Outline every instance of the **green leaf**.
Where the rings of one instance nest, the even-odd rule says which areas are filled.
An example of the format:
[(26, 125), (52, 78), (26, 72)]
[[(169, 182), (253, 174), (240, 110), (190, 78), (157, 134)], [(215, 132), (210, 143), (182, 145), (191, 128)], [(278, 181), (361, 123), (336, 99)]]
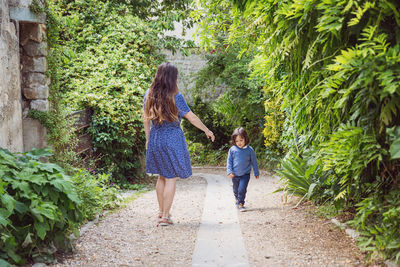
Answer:
[(17, 201), (15, 206), (15, 210), (21, 214), (22, 214), (26, 213), (29, 209), (25, 204), (19, 201)]
[(23, 192), (20, 192), (20, 195), (29, 199), (32, 192), (30, 188), (29, 183), (25, 181), (14, 181), (12, 184), (12, 188)]
[(50, 149), (46, 148), (42, 148), (38, 149), (34, 149), (28, 152), (24, 153), (25, 156), (32, 159), (39, 160), (41, 158), (45, 157), (49, 157), (53, 155), (52, 151)]
[(0, 165), (8, 165), (9, 167), (18, 168), (16, 164), (16, 158), (2, 149), (0, 149)]
[(11, 212), (14, 210), (17, 201), (11, 196), (7, 194), (4, 194), (0, 196), (1, 201), (4, 207), (5, 206), (10, 213)]
[(9, 211), (5, 209), (1, 208), (0, 209), (0, 224), (4, 226), (6, 226), (10, 223), (9, 222), (7, 219), (10, 215)]
[(30, 210), (31, 212), (34, 216), (39, 222), (43, 222), (44, 220), (42, 215), (40, 211), (35, 208), (31, 208)]
[(41, 164), (37, 166), (38, 169), (44, 171), (51, 173), (57, 172), (62, 173), (63, 173), (63, 169), (59, 166), (55, 164), (51, 163), (44, 163), (46, 164)]
[(312, 183), (309, 188), (308, 190), (307, 197), (310, 199), (313, 193), (313, 191), (316, 185), (317, 187), (317, 184), (316, 183)]
[(7, 251), (8, 256), (17, 263), (21, 263), (22, 259), (22, 258), (13, 251)]
[(400, 139), (399, 139), (395, 141), (391, 144), (389, 151), (391, 156), (392, 161), (394, 159), (399, 159), (400, 157)]
[(13, 267), (13, 265), (12, 265), (8, 262), (0, 258), (0, 266), (3, 267)]
[(45, 237), (48, 230), (50, 230), (50, 228), (47, 222), (40, 222), (36, 221), (34, 224), (34, 229), (35, 227), (36, 232), (41, 239), (44, 240)]
[(38, 185), (42, 185), (48, 182), (46, 178), (45, 178), (43, 174), (37, 174), (33, 175), (32, 174), (28, 175), (24, 175), (19, 177), (22, 179)]

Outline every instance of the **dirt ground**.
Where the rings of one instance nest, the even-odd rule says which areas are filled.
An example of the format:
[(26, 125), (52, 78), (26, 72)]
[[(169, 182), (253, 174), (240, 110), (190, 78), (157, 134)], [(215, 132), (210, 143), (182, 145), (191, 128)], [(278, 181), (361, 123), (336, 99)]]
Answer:
[[(96, 225), (87, 230), (76, 243), (76, 252), (72, 255), (65, 255), (57, 260), (60, 262), (51, 266), (190, 266), (193, 252), (200, 223), (207, 183), (202, 177), (195, 175), (189, 179), (178, 180), (176, 194), (171, 213), (175, 225), (166, 227), (157, 227), (157, 214), (158, 208), (155, 191), (149, 191), (117, 212), (108, 215)], [(239, 218), (250, 266), (364, 266), (364, 257), (356, 246), (354, 241), (328, 220), (318, 218), (313, 214), (311, 205), (304, 205), (294, 209), (296, 202), (282, 203), (280, 193), (271, 194), (279, 187), (278, 178), (263, 173), (258, 180), (251, 178), (246, 199), (247, 212), (240, 213)], [(194, 173), (213, 173), (225, 176), (225, 170), (216, 168), (194, 169)]]
[[(301, 205), (295, 208), (297, 199), (293, 199), (284, 204), (281, 199), (282, 193), (271, 193), (279, 188), (279, 179), (264, 171), (258, 180), (252, 176), (248, 186), (246, 201), (247, 212), (239, 213), (239, 218), (249, 260), (250, 266), (365, 266), (364, 257), (352, 239), (328, 220), (319, 218), (314, 214), (312, 205)], [(208, 169), (209, 172), (226, 175), (224, 169)]]

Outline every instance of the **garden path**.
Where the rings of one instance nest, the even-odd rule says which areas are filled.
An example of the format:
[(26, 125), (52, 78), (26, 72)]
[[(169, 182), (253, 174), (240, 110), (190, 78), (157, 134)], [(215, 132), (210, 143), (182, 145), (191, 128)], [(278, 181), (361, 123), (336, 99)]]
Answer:
[[(240, 224), (241, 234), (236, 236), (236, 240), (243, 240), (245, 249), (239, 249), (248, 261), (250, 266), (364, 266), (363, 256), (350, 238), (328, 220), (317, 218), (312, 211), (312, 205), (301, 205), (296, 209), (294, 200), (286, 204), (282, 203), (280, 194), (272, 194), (279, 186), (278, 179), (266, 173), (262, 173), (259, 180), (251, 178), (246, 199), (247, 212), (241, 213), (232, 210), (231, 187), (223, 169), (211, 168), (195, 169), (196, 174), (190, 179), (178, 180), (176, 194), (172, 210), (175, 225), (166, 227), (157, 227), (157, 209), (156, 196), (153, 190), (148, 192), (118, 211), (108, 215), (97, 224), (86, 231), (77, 242), (75, 254), (69, 256), (59, 257), (59, 263), (52, 266), (197, 266), (196, 250), (198, 245), (197, 238), (201, 239), (202, 220), (209, 218), (206, 213), (219, 205), (211, 205), (205, 193), (211, 193), (211, 197), (218, 198), (217, 194), (231, 195), (219, 201), (228, 201), (225, 211), (232, 216), (236, 215)], [(226, 224), (218, 222), (214, 227), (220, 227), (220, 233)], [(207, 181), (211, 184), (215, 181), (214, 189), (207, 189)], [(223, 216), (224, 209), (220, 207), (215, 214)], [(224, 266), (224, 262), (220, 261), (216, 264), (207, 266)], [(241, 243), (232, 240), (233, 244)], [(236, 225), (234, 219), (231, 225)]]

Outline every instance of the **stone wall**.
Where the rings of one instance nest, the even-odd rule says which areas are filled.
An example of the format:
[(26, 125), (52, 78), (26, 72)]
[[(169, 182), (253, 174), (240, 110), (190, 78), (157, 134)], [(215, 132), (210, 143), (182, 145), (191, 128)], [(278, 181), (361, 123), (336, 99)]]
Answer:
[(11, 151), (23, 151), (22, 109), (21, 106), (21, 90), (19, 45), (18, 36), (18, 25), (16, 22), (12, 22), (9, 15), (9, 7), (8, 0), (0, 0), (0, 147), (9, 149)]
[(47, 68), (47, 62), (46, 58), (48, 49), (45, 40), (46, 29), (45, 24), (45, 15), (32, 13), (29, 7), (33, 0), (0, 0), (0, 147), (9, 149), (10, 151), (17, 152), (25, 151), (46, 146), (46, 131), (39, 121), (27, 117), (29, 110), (39, 110), (44, 111), (48, 110), (49, 79), (45, 75)]
[[(194, 88), (195, 84), (194, 80), (196, 73), (206, 66), (207, 61), (205, 57), (205, 52), (200, 50), (200, 48), (193, 48), (192, 52), (189, 56), (185, 56), (178, 52), (174, 54), (170, 51), (166, 51), (163, 53), (167, 55), (167, 61), (177, 66), (179, 72), (178, 81), (178, 87), (180, 91), (184, 94), (185, 98), (189, 103), (192, 102), (191, 89)], [(226, 89), (226, 85), (223, 84), (202, 91), (200, 96), (204, 102), (208, 102), (212, 101), (219, 97)]]
[(189, 56), (185, 56), (181, 53), (177, 51), (174, 55), (171, 51), (165, 51), (164, 53), (167, 57), (167, 61), (173, 64), (177, 67), (179, 72), (178, 81), (178, 87), (180, 91), (184, 94), (185, 98), (188, 102), (191, 102), (191, 96), (190, 91), (194, 86), (194, 75), (201, 69), (206, 65), (206, 60), (203, 54), (197, 49), (193, 49), (191, 54)]
[(21, 75), (22, 79), (21, 84), (22, 91), (23, 123), (23, 128), (24, 150), (27, 151), (33, 148), (44, 147), (46, 146), (46, 131), (45, 129), (38, 120), (34, 120), (28, 117), (29, 110), (35, 110), (46, 111), (49, 109), (49, 105), (48, 101), (50, 80), (46, 77), (45, 73), (47, 69), (47, 60), (46, 58), (48, 50), (45, 40), (46, 28), (44, 24), (36, 23), (20, 23), (20, 45), (21, 67)]

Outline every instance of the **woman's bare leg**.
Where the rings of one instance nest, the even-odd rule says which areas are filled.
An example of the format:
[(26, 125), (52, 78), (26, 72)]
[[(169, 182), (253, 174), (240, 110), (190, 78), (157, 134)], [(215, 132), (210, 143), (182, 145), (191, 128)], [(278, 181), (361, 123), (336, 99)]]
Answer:
[(164, 200), (164, 194), (166, 181), (165, 177), (161, 176), (159, 176), (159, 177), (156, 184), (156, 188), (157, 198), (159, 206), (159, 212), (162, 213), (163, 213), (164, 209), (164, 203), (163, 198)]
[(165, 183), (163, 199), (163, 210), (162, 208), (163, 213), (163, 217), (168, 217), (171, 208), (175, 193), (176, 187), (176, 178), (168, 178), (170, 179), (165, 179)]

